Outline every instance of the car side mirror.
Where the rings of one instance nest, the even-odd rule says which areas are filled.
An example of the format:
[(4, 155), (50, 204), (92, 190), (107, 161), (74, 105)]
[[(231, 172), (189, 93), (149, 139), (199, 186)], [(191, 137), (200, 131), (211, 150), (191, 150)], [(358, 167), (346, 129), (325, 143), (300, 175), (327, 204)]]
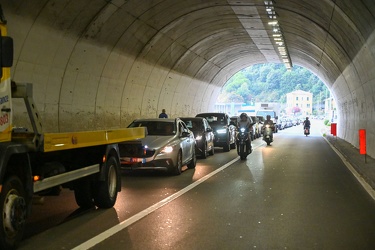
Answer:
[(183, 131), (181, 135), (181, 137), (189, 137), (190, 135), (190, 133), (185, 131)]

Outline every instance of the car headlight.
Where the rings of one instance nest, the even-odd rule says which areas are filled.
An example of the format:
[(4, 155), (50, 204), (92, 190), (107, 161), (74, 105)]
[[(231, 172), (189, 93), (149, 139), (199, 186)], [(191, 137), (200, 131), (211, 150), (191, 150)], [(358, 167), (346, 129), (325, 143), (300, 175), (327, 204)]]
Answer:
[(165, 147), (160, 151), (163, 153), (171, 153), (173, 151), (173, 147), (171, 146), (167, 146)]
[(202, 136), (200, 135), (198, 136), (196, 136), (196, 140), (201, 140), (202, 138)]
[(217, 132), (218, 134), (222, 134), (226, 133), (226, 129), (218, 129)]

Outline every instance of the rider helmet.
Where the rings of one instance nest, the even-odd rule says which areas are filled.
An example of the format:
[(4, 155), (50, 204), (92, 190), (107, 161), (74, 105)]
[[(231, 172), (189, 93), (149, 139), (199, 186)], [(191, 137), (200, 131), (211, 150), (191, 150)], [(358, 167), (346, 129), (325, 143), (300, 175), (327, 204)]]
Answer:
[(240, 118), (247, 117), (247, 114), (246, 113), (242, 113), (240, 116)]
[(270, 120), (272, 118), (270, 117), (272, 116), (268, 115), (266, 116), (267, 120)]

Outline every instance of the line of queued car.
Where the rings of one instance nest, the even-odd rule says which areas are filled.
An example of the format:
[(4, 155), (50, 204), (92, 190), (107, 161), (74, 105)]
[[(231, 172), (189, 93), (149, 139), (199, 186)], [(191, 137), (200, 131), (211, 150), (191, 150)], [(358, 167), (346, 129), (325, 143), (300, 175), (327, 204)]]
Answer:
[[(251, 139), (252, 141), (258, 138), (262, 137), (262, 125), (264, 121), (264, 117), (262, 116), (250, 116), (254, 124), (253, 123), (252, 129), (250, 132)], [(230, 117), (232, 124), (237, 124), (239, 117), (237, 116), (234, 116)]]
[(279, 119), (278, 118), (277, 125), (278, 129), (281, 130), (295, 126), (300, 124), (302, 120), (298, 117), (283, 117)]
[(205, 158), (209, 155), (214, 155), (215, 151), (215, 147), (222, 147), (225, 153), (236, 147), (235, 134), (236, 129), (234, 125), (230, 123), (230, 117), (225, 113), (201, 113), (193, 117), (183, 117), (172, 119), (168, 118), (140, 119), (135, 120), (127, 127), (145, 127), (146, 131), (146, 137), (138, 140), (119, 143), (121, 164), (123, 169), (136, 170), (162, 170), (174, 175), (181, 174), (184, 165), (191, 169), (196, 167), (196, 157)]

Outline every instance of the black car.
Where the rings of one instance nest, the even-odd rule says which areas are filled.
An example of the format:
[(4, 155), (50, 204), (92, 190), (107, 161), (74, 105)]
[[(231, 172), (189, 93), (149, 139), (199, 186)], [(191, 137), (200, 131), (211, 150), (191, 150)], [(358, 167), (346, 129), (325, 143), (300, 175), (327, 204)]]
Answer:
[(234, 149), (236, 147), (235, 132), (236, 129), (234, 125), (230, 124), (230, 119), (227, 113), (213, 112), (211, 113), (201, 113), (196, 115), (196, 117), (202, 117), (206, 119), (210, 125), (213, 130), (215, 139), (214, 142), (215, 147), (223, 147), (223, 150), (226, 152), (230, 151), (230, 149)]
[(208, 154), (210, 155), (214, 155), (214, 135), (213, 131), (211, 127), (205, 118), (201, 117), (179, 117), (194, 134), (195, 139), (196, 143), (196, 155), (201, 157), (202, 158), (206, 158)]

